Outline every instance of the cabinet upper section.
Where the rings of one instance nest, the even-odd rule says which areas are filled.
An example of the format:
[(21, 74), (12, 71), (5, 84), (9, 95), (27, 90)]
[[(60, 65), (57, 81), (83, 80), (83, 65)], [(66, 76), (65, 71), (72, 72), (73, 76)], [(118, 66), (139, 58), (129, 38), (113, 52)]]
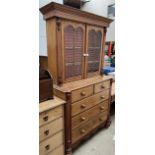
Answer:
[(52, 2), (48, 4), (41, 8), (40, 9), (40, 10), (44, 16), (45, 21), (46, 20), (54, 17), (58, 17), (69, 20), (76, 21), (88, 24), (100, 26), (104, 27), (108, 27), (109, 25), (113, 20), (97, 15), (83, 11), (70, 7), (60, 4), (54, 3), (56, 2)]
[(102, 74), (103, 63), (104, 53), (104, 46), (106, 34), (106, 30), (112, 20), (104, 17), (99, 16), (76, 9), (63, 5), (51, 2), (53, 3), (48, 4), (40, 9), (43, 14), (46, 21), (47, 42), (48, 56), (48, 68), (53, 77), (55, 84), (61, 84), (69, 82), (87, 78), (98, 75)]

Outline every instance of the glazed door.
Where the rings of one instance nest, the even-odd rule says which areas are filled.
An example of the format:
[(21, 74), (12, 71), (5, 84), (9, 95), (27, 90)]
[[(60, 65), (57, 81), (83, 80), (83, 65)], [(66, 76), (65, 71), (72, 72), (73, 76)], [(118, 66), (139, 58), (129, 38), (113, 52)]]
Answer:
[(98, 27), (92, 26), (87, 26), (86, 39), (86, 66), (85, 71), (86, 69), (86, 75), (84, 76), (89, 77), (100, 74), (101, 64), (102, 54), (103, 50), (102, 46), (103, 42), (103, 29)]
[(82, 79), (84, 74), (84, 60), (83, 55), (84, 51), (85, 35), (85, 26), (82, 24), (72, 22), (64, 21), (63, 24), (63, 32), (62, 30), (63, 36), (63, 42), (62, 40), (63, 46), (63, 51), (64, 63), (63, 61), (64, 67), (64, 71), (63, 75), (64, 79), (65, 82), (74, 80), (78, 79)]

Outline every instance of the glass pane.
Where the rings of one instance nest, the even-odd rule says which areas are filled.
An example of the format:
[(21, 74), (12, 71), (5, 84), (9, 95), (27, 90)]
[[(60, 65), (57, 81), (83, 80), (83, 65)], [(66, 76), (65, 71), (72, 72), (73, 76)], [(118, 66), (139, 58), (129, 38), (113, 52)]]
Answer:
[(73, 48), (71, 49), (65, 49), (65, 60), (66, 64), (69, 63), (73, 63), (74, 61), (74, 54), (73, 56), (74, 52), (74, 49)]
[(74, 28), (71, 26), (67, 26), (65, 29), (65, 33), (64, 38), (65, 48), (73, 48), (74, 42)]
[(66, 72), (65, 77), (68, 78), (75, 76), (74, 75), (74, 67), (71, 63), (71, 65), (69, 64), (67, 65), (65, 65), (65, 74)]
[(74, 76), (73, 75), (73, 71), (74, 55), (74, 28), (71, 26), (67, 26), (64, 31), (64, 44), (65, 48), (64, 46), (65, 50), (64, 48), (65, 55), (64, 53), (65, 63), (65, 74), (66, 78)]
[(82, 28), (78, 27), (80, 28), (76, 28), (75, 31), (75, 49), (74, 60), (75, 62), (79, 62), (82, 63), (82, 54), (83, 50), (82, 52), (83, 48), (83, 32)]
[(75, 29), (75, 39), (74, 46), (75, 44), (74, 51), (74, 75), (77, 76), (81, 75), (82, 73), (82, 58), (83, 50), (82, 52), (83, 48), (83, 32), (82, 28), (79, 27)]
[(71, 26), (67, 26), (65, 29), (65, 34), (64, 34), (65, 39), (64, 43), (65, 47), (65, 78), (70, 78), (76, 76), (78, 76), (82, 74), (82, 64), (83, 42), (83, 30), (79, 27), (75, 29)]
[(101, 42), (102, 34), (99, 30), (99, 32), (94, 32), (96, 31), (93, 30), (89, 31), (88, 38), (89, 39), (88, 42), (88, 55), (89, 53), (88, 62), (88, 68), (87, 72), (95, 72), (99, 70), (100, 58), (101, 46)]
[(82, 47), (83, 45), (83, 32), (82, 28), (79, 27), (75, 29), (75, 47)]

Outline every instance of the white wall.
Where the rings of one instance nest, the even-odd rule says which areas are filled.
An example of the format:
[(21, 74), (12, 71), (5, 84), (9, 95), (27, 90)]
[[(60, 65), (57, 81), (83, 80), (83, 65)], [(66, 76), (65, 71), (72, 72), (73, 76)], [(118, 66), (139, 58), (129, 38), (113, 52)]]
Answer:
[[(81, 9), (82, 10), (96, 14), (107, 17), (107, 6), (114, 3), (116, 1), (114, 0), (91, 0), (91, 1), (85, 4)], [(39, 13), (39, 54), (42, 55), (47, 55), (47, 48), (46, 33), (46, 29), (45, 22), (41, 13)], [(113, 21), (107, 31), (107, 35), (106, 40), (109, 41), (114, 41), (115, 39), (115, 22)], [(63, 4), (63, 0), (39, 0), (39, 7), (41, 7), (53, 1), (58, 3)]]
[[(107, 17), (107, 9), (108, 5), (110, 5), (116, 2), (114, 1), (116, 0), (92, 0), (89, 2), (85, 3), (81, 9), (82, 10), (93, 13), (99, 15), (106, 17)], [(115, 41), (115, 21), (114, 21), (109, 25), (111, 26), (107, 29), (107, 33), (106, 40), (109, 41)]]

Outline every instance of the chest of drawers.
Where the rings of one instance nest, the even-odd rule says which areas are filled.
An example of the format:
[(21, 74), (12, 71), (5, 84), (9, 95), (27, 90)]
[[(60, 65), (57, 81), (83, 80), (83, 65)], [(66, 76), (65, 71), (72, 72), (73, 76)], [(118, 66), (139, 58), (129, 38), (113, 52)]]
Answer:
[(64, 105), (65, 101), (61, 100), (60, 98), (54, 97), (54, 99), (43, 102), (42, 101), (39, 105), (39, 155), (64, 155), (64, 115)]
[(55, 95), (65, 100), (66, 100), (65, 109), (65, 115), (66, 133), (65, 131), (66, 139), (65, 137), (66, 146), (65, 150), (67, 155), (71, 155), (72, 154), (72, 150), (76, 148), (80, 143), (90, 136), (96, 131), (100, 128), (103, 127), (108, 124), (110, 115), (109, 116), (110, 106), (110, 94), (111, 90), (112, 80), (110, 77), (97, 76), (95, 77), (90, 78), (83, 80), (81, 80), (74, 82), (67, 83), (60, 86), (55, 85), (54, 87)]

